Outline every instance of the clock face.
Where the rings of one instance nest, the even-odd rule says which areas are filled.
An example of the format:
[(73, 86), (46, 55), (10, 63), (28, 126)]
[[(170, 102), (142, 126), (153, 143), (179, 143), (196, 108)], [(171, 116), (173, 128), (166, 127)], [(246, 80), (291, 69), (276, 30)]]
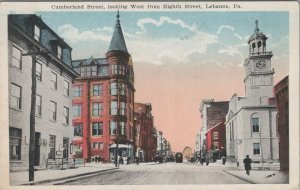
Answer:
[(257, 63), (255, 65), (257, 69), (264, 69), (266, 66), (266, 60), (261, 59), (255, 62)]

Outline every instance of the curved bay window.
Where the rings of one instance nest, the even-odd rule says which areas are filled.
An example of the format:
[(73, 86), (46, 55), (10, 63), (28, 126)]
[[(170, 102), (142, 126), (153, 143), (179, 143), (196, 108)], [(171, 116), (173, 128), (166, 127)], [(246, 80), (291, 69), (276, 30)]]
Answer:
[[(111, 110), (110, 108), (111, 113), (109, 114), (114, 115), (118, 115), (118, 102), (116, 101), (111, 101)], [(125, 115), (126, 113), (126, 103), (124, 102), (119, 102), (120, 104), (120, 110), (119, 114), (121, 115)]]
[(118, 89), (119, 91), (119, 95), (125, 95), (125, 88), (126, 90), (125, 85), (124, 83), (111, 82), (111, 95), (117, 95), (118, 93)]
[[(110, 135), (116, 135), (117, 133), (117, 128), (118, 122), (114, 121), (110, 121)], [(118, 132), (119, 130), (119, 135), (126, 135), (126, 127), (125, 122), (121, 121), (123, 122), (119, 122), (119, 128)]]
[(112, 66), (111, 64), (111, 71), (113, 75), (125, 75), (126, 74), (126, 70), (125, 66), (117, 64), (113, 64)]

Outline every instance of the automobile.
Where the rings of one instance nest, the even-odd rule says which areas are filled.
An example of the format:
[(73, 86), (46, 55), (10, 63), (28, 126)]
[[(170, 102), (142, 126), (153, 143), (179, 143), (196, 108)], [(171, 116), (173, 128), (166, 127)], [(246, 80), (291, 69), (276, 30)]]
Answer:
[(183, 161), (183, 154), (179, 152), (175, 154), (175, 162), (178, 163), (182, 163)]

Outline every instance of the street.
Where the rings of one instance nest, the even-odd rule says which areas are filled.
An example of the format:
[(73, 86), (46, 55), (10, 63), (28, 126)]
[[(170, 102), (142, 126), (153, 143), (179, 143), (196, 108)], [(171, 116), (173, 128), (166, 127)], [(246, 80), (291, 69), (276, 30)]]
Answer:
[(119, 170), (110, 171), (87, 177), (74, 180), (67, 181), (62, 185), (150, 185), (163, 184), (167, 185), (182, 184), (245, 184), (249, 182), (247, 182), (223, 172), (223, 170), (230, 169), (223, 166), (217, 165), (201, 166), (200, 164), (186, 163), (177, 163), (172, 162), (168, 163), (159, 164), (151, 163), (143, 163), (139, 165), (121, 165)]

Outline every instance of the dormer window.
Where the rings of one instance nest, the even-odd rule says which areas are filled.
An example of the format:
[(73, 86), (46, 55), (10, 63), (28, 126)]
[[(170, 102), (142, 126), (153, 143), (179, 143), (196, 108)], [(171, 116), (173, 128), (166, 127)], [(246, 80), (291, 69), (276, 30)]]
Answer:
[(63, 56), (62, 52), (62, 49), (58, 44), (57, 49), (57, 57), (62, 60), (62, 54)]
[(34, 39), (38, 41), (39, 43), (40, 39), (40, 36), (41, 32), (39, 27), (36, 25), (34, 25)]

